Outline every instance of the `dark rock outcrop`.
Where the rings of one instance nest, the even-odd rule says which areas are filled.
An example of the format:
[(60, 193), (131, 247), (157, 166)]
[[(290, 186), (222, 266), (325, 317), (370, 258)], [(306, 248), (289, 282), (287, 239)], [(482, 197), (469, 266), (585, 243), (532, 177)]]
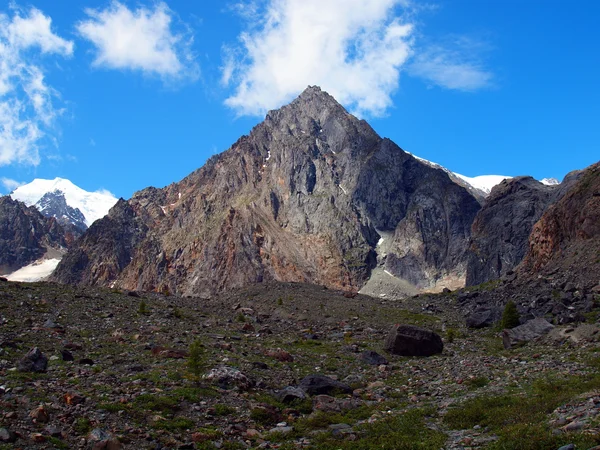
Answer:
[(92, 226), (63, 260), (55, 272), (54, 279), (61, 282), (121, 287), (128, 289), (208, 296), (223, 290), (269, 280), (308, 282), (356, 292), (365, 284), (377, 262), (377, 244), (383, 232), (393, 237), (384, 265), (389, 273), (420, 288), (464, 284), (466, 251), (472, 221), (480, 207), (475, 198), (450, 180), (445, 172), (423, 164), (389, 140), (380, 138), (367, 123), (352, 116), (330, 96), (316, 87), (311, 87), (289, 105), (268, 114), (265, 120), (225, 152), (209, 159), (204, 166), (181, 181), (161, 189), (149, 188), (135, 194), (131, 200), (119, 202), (106, 217)]
[(39, 259), (51, 248), (61, 250), (68, 245), (64, 230), (54, 218), (46, 218), (34, 207), (26, 207), (23, 203), (14, 200), (7, 196), (1, 196), (0, 201), (0, 274), (10, 273)]
[(386, 338), (384, 345), (384, 349), (389, 352), (397, 355), (406, 356), (431, 356), (443, 352), (443, 343), (441, 337), (435, 332), (411, 325), (394, 325)]
[(528, 239), (534, 225), (548, 208), (552, 204), (561, 198), (577, 179), (579, 172), (575, 172), (568, 175), (560, 185), (547, 186), (529, 177), (518, 177), (506, 180), (494, 187), (484, 206), (476, 216), (472, 226), (472, 233), (468, 251), (466, 286), (476, 285), (504, 276), (521, 262), (528, 249)]

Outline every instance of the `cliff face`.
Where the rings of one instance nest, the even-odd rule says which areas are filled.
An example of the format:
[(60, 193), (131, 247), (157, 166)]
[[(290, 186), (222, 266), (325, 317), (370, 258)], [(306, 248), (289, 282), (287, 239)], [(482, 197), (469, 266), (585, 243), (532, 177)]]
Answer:
[(421, 163), (389, 140), (380, 138), (367, 123), (350, 115), (329, 95), (313, 86), (291, 104), (268, 114), (265, 120), (225, 152), (209, 159), (204, 166), (181, 181), (162, 189), (149, 188), (135, 194), (131, 200), (119, 202), (104, 219), (94, 224), (63, 259), (53, 278), (62, 282), (121, 286), (131, 289), (169, 291), (184, 294), (207, 295), (226, 289), (268, 280), (305, 281), (348, 290), (357, 290), (366, 282), (377, 263), (377, 247), (382, 235), (391, 236), (387, 255), (382, 262), (389, 273), (422, 288), (434, 287), (450, 280), (465, 280), (465, 252), (473, 219), (479, 208), (478, 201), (463, 188), (452, 182), (444, 172)]
[(26, 207), (23, 203), (13, 200), (8, 196), (1, 196), (0, 201), (0, 274), (10, 273), (39, 259), (51, 248), (60, 250), (67, 245), (68, 238), (62, 228), (54, 218), (46, 218), (34, 207)]
[(560, 185), (545, 185), (529, 177), (518, 177), (506, 180), (494, 187), (483, 207), (476, 216), (472, 226), (472, 234), (468, 249), (466, 286), (471, 286), (502, 277), (517, 266), (523, 259), (529, 247), (529, 237), (534, 225), (551, 205), (560, 199), (574, 185), (581, 173), (578, 171), (568, 174)]
[(576, 278), (591, 282), (600, 283), (598, 268), (600, 268), (600, 163), (596, 163), (588, 168), (582, 173), (580, 178), (566, 194), (555, 204), (549, 208), (535, 225), (530, 236), (528, 252), (521, 268), (522, 273), (532, 272), (565, 271), (574, 273)]

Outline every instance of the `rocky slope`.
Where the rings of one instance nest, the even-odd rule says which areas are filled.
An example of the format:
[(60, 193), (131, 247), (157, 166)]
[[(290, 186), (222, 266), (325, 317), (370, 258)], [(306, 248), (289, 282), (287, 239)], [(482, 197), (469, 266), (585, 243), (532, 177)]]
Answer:
[[(589, 449), (600, 443), (598, 424), (600, 418), (599, 329), (597, 324), (557, 329), (552, 337), (514, 349), (504, 351), (499, 334), (488, 330), (466, 330), (458, 304), (450, 294), (412, 298), (399, 303), (357, 295), (354, 299), (318, 286), (289, 283), (265, 283), (220, 295), (208, 300), (41, 283), (29, 285), (0, 281), (0, 448), (41, 449), (59, 448), (158, 449), (317, 449), (321, 450), (418, 449), (556, 449), (572, 443), (579, 449)], [(427, 358), (397, 356), (383, 351), (384, 339), (394, 323), (415, 324), (442, 334), (444, 353)], [(308, 375), (326, 376), (342, 387), (338, 393), (306, 392), (295, 390)], [(192, 343), (202, 343), (197, 373), (189, 365)], [(37, 355), (30, 365), (21, 361), (26, 354)]]
[[(449, 179), (446, 173), (423, 164), (390, 141), (379, 137), (368, 124), (350, 115), (331, 96), (312, 86), (290, 105), (269, 113), (264, 121), (222, 154), (211, 158), (204, 166), (181, 181), (162, 189), (150, 188), (137, 193), (128, 202), (120, 201), (105, 218), (93, 225), (59, 265), (54, 276), (56, 281), (208, 296), (225, 289), (268, 280), (304, 281), (355, 291), (364, 285), (378, 264), (389, 274), (419, 289), (460, 286), (465, 279), (465, 252), (470, 233), (470, 226), (480, 206), (473, 196)], [(383, 236), (389, 236), (387, 256), (378, 260), (377, 246)]]
[(0, 274), (8, 274), (41, 258), (49, 252), (63, 253), (67, 245), (73, 240), (73, 236), (65, 232), (55, 219), (42, 216), (38, 210), (32, 207), (26, 207), (23, 203), (13, 200), (8, 196), (1, 196), (0, 201)]
[(59, 190), (54, 190), (56, 191), (45, 193), (35, 206), (45, 217), (54, 217), (64, 228), (68, 228), (81, 235), (87, 228), (86, 219), (82, 212), (77, 208), (74, 208), (68, 205), (64, 193)]
[(573, 185), (580, 174), (578, 170), (567, 175), (562, 183), (550, 185), (537, 181), (530, 177), (518, 177), (505, 180), (493, 188), (484, 205), (477, 215), (472, 226), (472, 233), (468, 254), (466, 286), (475, 285), (501, 277), (513, 269), (521, 262), (529, 247), (528, 239), (534, 225), (551, 204), (559, 200)]

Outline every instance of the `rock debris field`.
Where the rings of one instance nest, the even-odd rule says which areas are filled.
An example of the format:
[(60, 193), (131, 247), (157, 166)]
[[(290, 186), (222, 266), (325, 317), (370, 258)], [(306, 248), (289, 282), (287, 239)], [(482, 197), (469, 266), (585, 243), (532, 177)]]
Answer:
[[(308, 449), (591, 449), (600, 444), (600, 358), (595, 310), (588, 314), (587, 322), (557, 326), (546, 335), (516, 348), (504, 349), (499, 328), (467, 329), (454, 292), (393, 301), (348, 294), (308, 284), (263, 284), (227, 293), (208, 300), (94, 288), (80, 288), (48, 283), (24, 284), (0, 281), (0, 449), (247, 449), (251, 448)], [(399, 356), (383, 350), (387, 336), (396, 324), (413, 325), (436, 333), (443, 342), (443, 351), (429, 356)]]

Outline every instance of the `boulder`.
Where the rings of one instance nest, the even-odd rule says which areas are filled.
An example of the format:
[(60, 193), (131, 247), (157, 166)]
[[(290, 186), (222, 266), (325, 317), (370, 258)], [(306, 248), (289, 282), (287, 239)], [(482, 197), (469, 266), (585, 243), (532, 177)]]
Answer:
[(506, 329), (502, 331), (502, 338), (505, 349), (509, 349), (516, 345), (521, 345), (545, 335), (555, 327), (543, 318), (537, 318), (511, 329)]
[(253, 385), (253, 383), (247, 376), (237, 369), (226, 366), (222, 366), (213, 369), (206, 375), (206, 379), (216, 384), (223, 389), (228, 389), (237, 388), (243, 391), (250, 389)]
[(306, 394), (305, 394), (304, 390), (298, 387), (289, 386), (276, 392), (275, 395), (276, 399), (284, 403), (289, 403), (295, 400), (302, 400), (306, 398)]
[(467, 327), (479, 329), (480, 328), (490, 327), (500, 320), (502, 316), (502, 310), (499, 308), (479, 308), (467, 317), (466, 322)]
[(300, 381), (299, 388), (310, 395), (329, 395), (337, 393), (335, 392), (348, 393), (352, 393), (352, 387), (326, 376), (313, 374), (304, 378)]
[(360, 359), (364, 362), (370, 365), (387, 365), (388, 363), (387, 359), (381, 355), (374, 351), (367, 350), (360, 354)]
[(23, 372), (35, 372), (40, 373), (45, 372), (47, 368), (48, 360), (37, 347), (34, 347), (19, 361), (17, 367), (18, 371)]
[(431, 356), (443, 352), (443, 343), (441, 337), (435, 332), (411, 325), (397, 325), (392, 327), (384, 343), (384, 349), (393, 354), (404, 356)]

